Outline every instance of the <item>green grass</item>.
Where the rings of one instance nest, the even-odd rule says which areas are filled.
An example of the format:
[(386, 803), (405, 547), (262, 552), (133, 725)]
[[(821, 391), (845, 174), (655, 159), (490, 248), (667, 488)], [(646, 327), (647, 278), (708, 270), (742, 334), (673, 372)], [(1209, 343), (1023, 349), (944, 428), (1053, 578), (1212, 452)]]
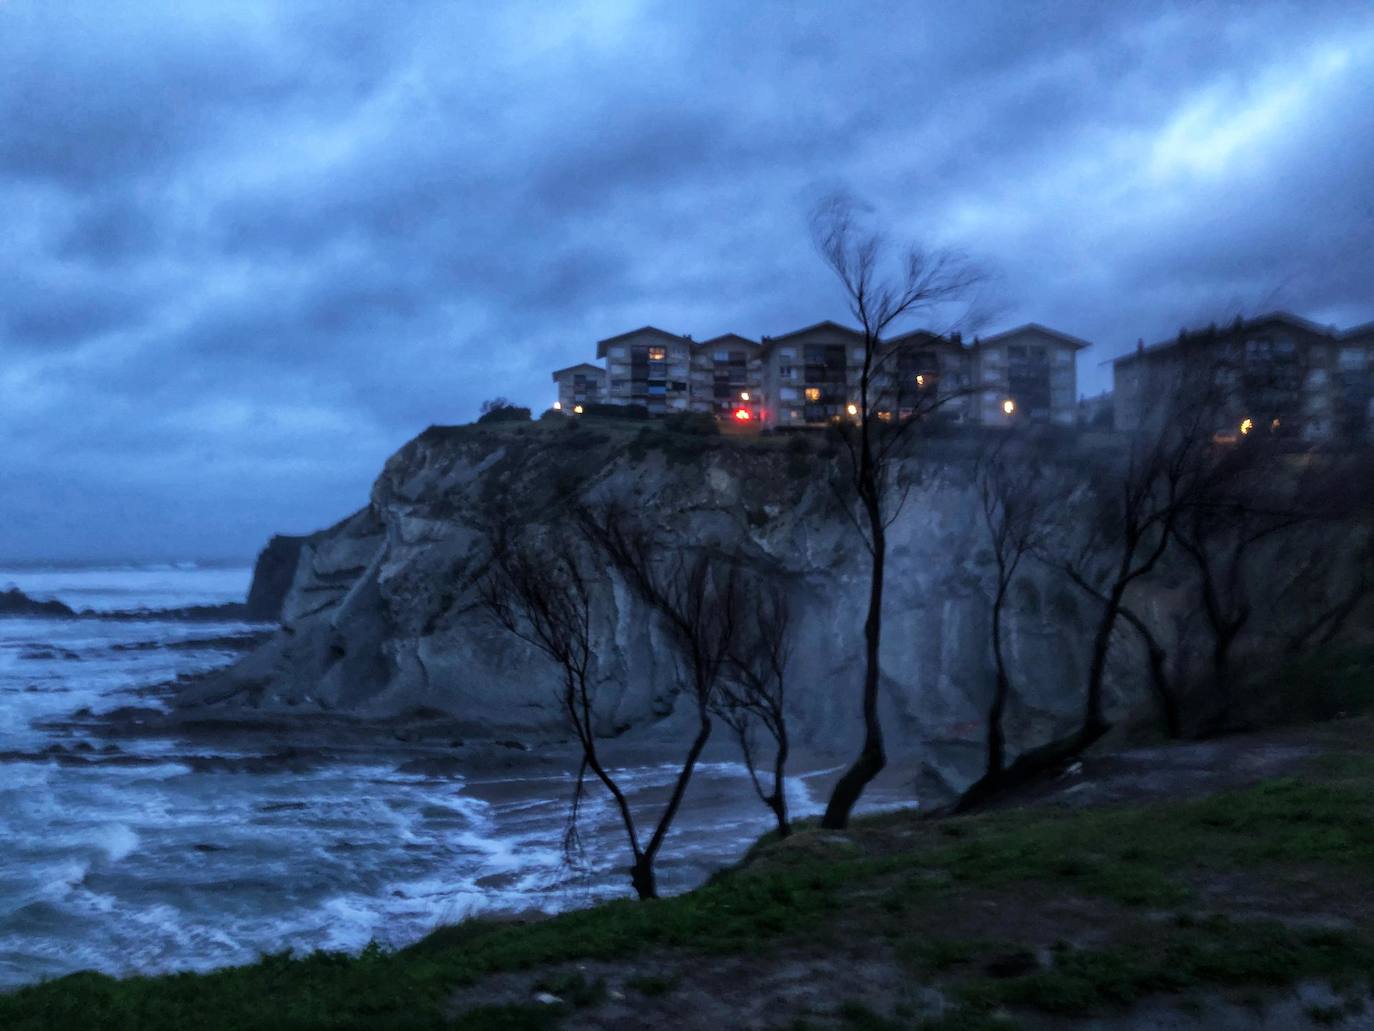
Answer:
[[(665, 957), (681, 956), (685, 973), (723, 954), (765, 955), (777, 944), (821, 950), (861, 934), (869, 942), (885, 942), (919, 979), (951, 986), (962, 1005), (928, 1026), (950, 1030), (1003, 1026), (999, 1014), (1006, 1006), (1066, 1015), (1102, 1012), (1159, 992), (1189, 992), (1208, 985), (1265, 992), (1306, 977), (1366, 985), (1374, 970), (1374, 948), (1362, 928), (1347, 932), (1296, 929), (1271, 921), (1164, 916), (1201, 905), (1199, 878), (1214, 874), (1257, 876), (1277, 893), (1306, 882), (1374, 889), (1374, 764), (1358, 757), (1317, 762), (1309, 779), (1287, 778), (1198, 800), (1091, 810), (1031, 809), (929, 822), (906, 812), (860, 821), (847, 837), (802, 828), (787, 842), (765, 841), (753, 850), (745, 868), (725, 872), (689, 895), (647, 903), (625, 900), (534, 922), (475, 920), (444, 928), (406, 950), (264, 956), (258, 963), (208, 973), (118, 979), (84, 972), (0, 996), (0, 1027), (17, 1031), (70, 1027), (159, 1029), (206, 1028), (552, 1028), (577, 1006), (597, 1006), (607, 987), (578, 975), (551, 980), (543, 969), (580, 960), (614, 960), (654, 953), (653, 976), (627, 979), (625, 986), (647, 997), (675, 990), (679, 980)], [(989, 959), (1024, 954), (1038, 945), (993, 928), (958, 935), (949, 915), (1006, 905), (1029, 912), (1049, 899), (1077, 899), (1098, 916), (1109, 938), (1084, 949), (1058, 942), (1050, 965), (991, 977)], [(489, 1006), (445, 1025), (450, 996), (489, 973), (524, 970), (567, 1005)], [(885, 1027), (887, 1018), (852, 1007), (841, 1016), (853, 1027)]]
[(1135, 924), (1128, 941), (1105, 948), (1058, 950), (1051, 967), (1005, 981), (978, 977), (961, 986), (966, 1005), (973, 1012), (986, 1012), (1000, 1006), (1025, 1007), (1057, 1015), (1081, 1017), (1121, 1008), (1153, 994), (1185, 992), (1201, 986), (1270, 987), (1308, 978), (1330, 981), (1374, 976), (1374, 945), (1362, 936), (1336, 930), (1305, 930), (1270, 921), (1235, 921), (1219, 916), (1202, 921), (1177, 921), (1171, 924)]

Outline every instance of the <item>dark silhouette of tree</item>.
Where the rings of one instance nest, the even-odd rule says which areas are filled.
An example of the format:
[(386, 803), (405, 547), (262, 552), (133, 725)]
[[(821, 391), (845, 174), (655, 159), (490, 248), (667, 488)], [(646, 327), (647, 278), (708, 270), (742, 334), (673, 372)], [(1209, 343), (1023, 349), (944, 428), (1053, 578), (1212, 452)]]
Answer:
[[(885, 261), (886, 248), (883, 236), (860, 226), (858, 203), (850, 196), (839, 193), (823, 200), (812, 213), (811, 228), (816, 248), (845, 290), (850, 312), (862, 329), (864, 358), (859, 376), (855, 423), (843, 433), (849, 457), (849, 480), (859, 513), (845, 506), (870, 556), (869, 596), (864, 629), (865, 658), (861, 694), (864, 734), (860, 753), (835, 784), (821, 822), (825, 828), (843, 829), (864, 789), (886, 766), (886, 755), (878, 709), (883, 600), (887, 530), (900, 511), (903, 498), (890, 498), (898, 446), (906, 429), (918, 420), (890, 420), (891, 370), (897, 355), (885, 345), (885, 336), (898, 321), (966, 298), (982, 278), (964, 256), (951, 251), (909, 247), (889, 273)], [(934, 399), (923, 407), (926, 414), (940, 403)], [(889, 420), (880, 417), (889, 410)]]
[(994, 690), (987, 717), (985, 773), (966, 795), (970, 801), (999, 788), (1006, 768), (1004, 717), (1012, 686), (1004, 649), (1003, 620), (1009, 591), (1025, 558), (1040, 547), (1045, 530), (1043, 485), (1045, 470), (1030, 450), (1008, 436), (981, 457), (976, 475), (979, 506), (991, 548), (994, 566), (991, 632), (995, 679)]
[(599, 508), (582, 507), (577, 510), (577, 522), (586, 541), (597, 550), (662, 624), (687, 666), (689, 698), (698, 724), (666, 804), (646, 845), (637, 854), (630, 876), (641, 898), (657, 897), (654, 862), (683, 800), (698, 761), (710, 737), (719, 687), (736, 639), (742, 602), (737, 566), (702, 548), (689, 556), (680, 548), (664, 547), (653, 532), (623, 507), (608, 504)]
[(574, 542), (552, 534), (539, 543), (527, 538), (516, 543), (499, 527), (488, 538), (492, 553), (485, 574), (476, 581), (479, 598), (488, 613), (501, 626), (557, 663), (562, 679), (559, 701), (567, 722), (579, 743), (582, 755), (574, 798), (569, 835), (575, 834), (576, 818), (588, 769), (600, 781), (615, 801), (637, 869), (644, 857), (636, 822), (625, 794), (601, 760), (597, 747), (595, 690), (590, 678), (594, 654), (592, 643), (592, 584), (576, 554)]
[[(791, 645), (791, 617), (785, 588), (776, 582), (752, 578), (744, 583), (744, 593), (750, 600), (751, 609), (740, 622), (737, 635), (713, 710), (736, 736), (756, 794), (774, 814), (780, 836), (787, 837), (791, 830), (785, 794), (785, 771), (790, 749), (786, 718), (786, 681)], [(769, 784), (766, 788), (759, 772), (759, 749), (757, 738), (760, 729), (771, 739), (772, 759)]]
[(478, 420), (478, 424), (487, 424), (495, 422), (517, 421), (524, 422), (531, 420), (531, 410), (527, 407), (518, 406), (504, 397), (499, 397), (482, 402), (481, 413)]

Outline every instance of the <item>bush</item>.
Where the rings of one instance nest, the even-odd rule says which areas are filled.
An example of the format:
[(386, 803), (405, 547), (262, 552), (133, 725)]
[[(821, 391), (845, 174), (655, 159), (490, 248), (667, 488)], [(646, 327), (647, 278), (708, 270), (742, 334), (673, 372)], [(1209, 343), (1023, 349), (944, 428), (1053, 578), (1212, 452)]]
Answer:
[(527, 407), (516, 406), (506, 399), (498, 397), (484, 402), (477, 423), (482, 424), (513, 421), (526, 422), (532, 419), (531, 410)]
[(566, 417), (564, 413), (559, 410), (553, 408), (549, 408), (542, 412), (539, 418), (539, 422), (550, 422), (561, 419)]
[(665, 429), (673, 432), (697, 436), (719, 436), (719, 426), (714, 416), (704, 412), (681, 412), (669, 415), (663, 420)]
[(583, 415), (601, 418), (610, 418), (636, 420), (646, 420), (650, 417), (646, 406), (635, 404), (622, 405), (598, 403), (585, 405)]

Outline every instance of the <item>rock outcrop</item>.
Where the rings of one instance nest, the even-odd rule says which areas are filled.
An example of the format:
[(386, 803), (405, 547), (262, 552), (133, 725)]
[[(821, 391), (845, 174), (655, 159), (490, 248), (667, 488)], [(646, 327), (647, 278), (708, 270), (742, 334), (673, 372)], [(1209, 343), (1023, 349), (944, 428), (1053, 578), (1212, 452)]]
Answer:
[[(787, 586), (796, 630), (789, 687), (794, 737), (815, 749), (847, 751), (859, 734), (858, 690), (867, 588), (867, 554), (831, 486), (837, 454), (825, 440), (696, 438), (636, 426), (588, 421), (496, 427), (431, 428), (388, 460), (365, 509), (310, 538), (276, 539), (260, 561), (262, 597), (280, 596), (281, 632), (229, 670), (183, 691), (182, 706), (247, 706), (281, 712), (343, 712), (381, 718), (421, 709), (443, 711), (488, 736), (558, 733), (557, 672), (541, 655), (492, 623), (475, 599), (472, 582), (486, 555), (481, 519), (497, 505), (531, 523), (550, 518), (561, 496), (617, 500), (654, 522), (669, 547), (724, 541)], [(982, 762), (983, 720), (992, 687), (988, 546), (978, 512), (970, 441), (928, 441), (908, 463), (909, 497), (891, 528), (882, 660), (884, 721), (894, 759), (930, 762), (949, 783), (968, 783)], [(1079, 718), (1095, 610), (1083, 594), (1045, 566), (1027, 561), (1003, 624), (1015, 690), (1007, 721), (1012, 754), (1069, 728)], [(656, 623), (609, 574), (596, 599), (596, 670), (604, 734), (673, 729), (680, 669)], [(1147, 668), (1130, 633), (1123, 628), (1108, 681), (1109, 704), (1117, 712), (1148, 697)], [(1166, 592), (1142, 604), (1164, 627), (1176, 614)], [(1065, 462), (1064, 498), (1074, 494), (1072, 460)]]

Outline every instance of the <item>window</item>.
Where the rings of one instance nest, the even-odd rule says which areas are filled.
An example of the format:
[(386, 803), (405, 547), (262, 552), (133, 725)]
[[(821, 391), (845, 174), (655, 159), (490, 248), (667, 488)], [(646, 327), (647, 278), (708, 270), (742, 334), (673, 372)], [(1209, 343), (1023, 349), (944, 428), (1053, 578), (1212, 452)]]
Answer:
[(726, 351), (716, 351), (713, 355), (713, 359), (715, 362), (722, 363), (728, 362), (730, 358), (730, 352)]
[(785, 360), (794, 360), (796, 356), (796, 352), (794, 348), (780, 348), (778, 352), (779, 358)]
[(807, 401), (815, 402), (820, 400), (821, 396), (821, 390), (817, 387), (806, 387), (804, 393), (805, 397)]
[(1339, 353), (1339, 368), (1343, 371), (1359, 371), (1364, 369), (1366, 361), (1366, 355), (1364, 349), (1351, 347), (1341, 349)]
[(665, 347), (661, 346), (651, 346), (647, 348), (647, 356), (649, 361), (664, 361), (667, 357), (667, 352)]

